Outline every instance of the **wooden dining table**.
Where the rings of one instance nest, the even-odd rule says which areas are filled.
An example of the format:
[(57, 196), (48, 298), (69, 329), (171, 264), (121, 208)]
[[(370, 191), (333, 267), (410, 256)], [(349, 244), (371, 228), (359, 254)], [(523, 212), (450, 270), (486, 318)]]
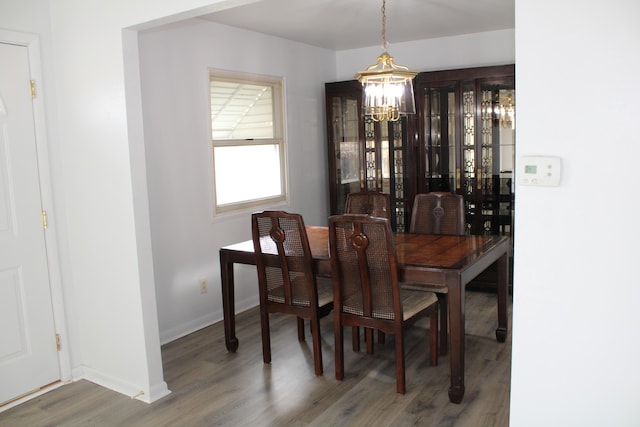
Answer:
[[(401, 281), (427, 285), (431, 290), (441, 288), (443, 293), (447, 293), (448, 308), (450, 373), (450, 387), (448, 391), (450, 402), (461, 403), (465, 392), (464, 377), (465, 338), (465, 285), (491, 265), (497, 262), (498, 271), (496, 283), (497, 290), (498, 326), (496, 330), (497, 342), (505, 342), (508, 329), (507, 306), (508, 282), (508, 256), (510, 245), (508, 237), (495, 235), (473, 236), (469, 235), (461, 236), (402, 233), (396, 233), (394, 237), (398, 260)], [(249, 240), (220, 248), (221, 281), (224, 321), (225, 343), (228, 351), (235, 352), (238, 348), (239, 342), (235, 333), (234, 264), (256, 265), (253, 242)], [(330, 275), (331, 271), (329, 257), (328, 228), (320, 226), (306, 226), (307, 232), (315, 267), (317, 274)]]

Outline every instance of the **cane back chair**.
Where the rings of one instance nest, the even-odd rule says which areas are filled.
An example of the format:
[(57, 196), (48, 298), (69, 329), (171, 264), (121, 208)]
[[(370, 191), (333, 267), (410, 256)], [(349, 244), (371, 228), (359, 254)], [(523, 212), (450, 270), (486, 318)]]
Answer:
[(344, 379), (344, 361), (343, 326), (364, 327), (367, 335), (367, 346), (372, 345), (372, 330), (376, 329), (387, 334), (393, 334), (395, 338), (396, 392), (405, 394), (404, 332), (406, 328), (424, 316), (428, 316), (430, 320), (430, 361), (432, 365), (437, 364), (438, 298), (432, 293), (401, 288), (398, 279), (398, 264), (393, 236), (388, 219), (371, 217), (367, 215), (346, 214), (329, 217), (329, 245), (334, 297), (335, 367), (336, 380)]
[(298, 339), (304, 342), (304, 319), (310, 320), (313, 345), (314, 365), (315, 375), (322, 375), (323, 371), (319, 319), (329, 313), (334, 306), (331, 279), (315, 276), (311, 252), (305, 227), (302, 216), (281, 211), (265, 211), (252, 214), (252, 235), (256, 257), (258, 274), (263, 355), (264, 363), (271, 363), (271, 353), (269, 319), (269, 313), (282, 313), (296, 315), (298, 324)]

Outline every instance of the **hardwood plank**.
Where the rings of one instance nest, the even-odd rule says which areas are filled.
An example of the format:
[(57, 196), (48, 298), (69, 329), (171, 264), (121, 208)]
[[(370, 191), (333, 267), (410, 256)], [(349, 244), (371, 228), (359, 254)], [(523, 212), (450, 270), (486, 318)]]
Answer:
[(324, 377), (314, 376), (310, 332), (306, 342), (298, 343), (295, 319), (289, 316), (271, 315), (272, 363), (266, 366), (262, 361), (258, 309), (253, 309), (237, 315), (237, 332), (242, 342), (237, 353), (228, 353), (225, 347), (222, 322), (163, 346), (162, 351), (165, 379), (173, 393), (149, 405), (83, 380), (61, 387), (18, 406), (0, 413), (0, 426), (176, 426), (252, 425), (267, 426), (316, 426), (339, 425), (397, 426), (403, 425), (456, 426), (508, 426), (509, 410), (511, 343), (510, 333), (505, 343), (495, 342), (495, 329), (497, 325), (496, 294), (467, 291), (466, 302), (466, 395), (460, 405), (449, 403), (447, 392), (449, 384), (449, 365), (447, 357), (440, 357), (439, 366), (430, 366), (428, 360), (428, 321), (421, 321), (408, 331), (406, 346), (407, 394), (395, 394), (394, 343), (391, 335), (384, 346), (377, 344), (373, 355), (351, 352), (350, 328), (345, 328), (345, 379), (337, 382), (334, 377), (333, 330), (332, 315), (321, 320)]

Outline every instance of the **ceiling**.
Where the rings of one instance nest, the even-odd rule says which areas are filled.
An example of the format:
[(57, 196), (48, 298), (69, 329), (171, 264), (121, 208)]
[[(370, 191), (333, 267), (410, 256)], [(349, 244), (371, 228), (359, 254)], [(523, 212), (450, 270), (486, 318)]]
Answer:
[[(382, 0), (261, 0), (201, 16), (205, 20), (254, 31), (333, 50), (343, 50), (382, 45)], [(394, 43), (513, 28), (515, 27), (515, 0), (388, 0), (386, 4), (386, 37), (391, 49)]]

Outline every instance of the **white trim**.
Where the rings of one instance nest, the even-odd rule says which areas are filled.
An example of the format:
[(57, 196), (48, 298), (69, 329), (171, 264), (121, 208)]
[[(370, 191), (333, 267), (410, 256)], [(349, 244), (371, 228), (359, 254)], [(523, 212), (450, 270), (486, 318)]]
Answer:
[[(209, 68), (208, 84), (209, 90), (209, 106), (210, 128), (212, 128), (212, 111), (211, 88), (212, 82), (217, 81), (246, 84), (261, 86), (270, 86), (273, 90), (272, 96), (273, 114), (273, 137), (261, 139), (211, 139), (212, 202), (214, 218), (240, 212), (263, 209), (276, 204), (288, 204), (289, 198), (288, 153), (286, 111), (286, 89), (284, 77), (254, 74), (225, 70), (214, 68)], [(280, 164), (280, 194), (261, 198), (230, 202), (225, 204), (219, 204), (218, 199), (215, 161), (215, 149), (221, 147), (244, 147), (252, 145), (273, 145), (278, 145)]]
[(81, 369), (83, 373), (82, 378), (86, 380), (119, 393), (126, 395), (133, 399), (139, 400), (147, 403), (151, 403), (171, 393), (167, 386), (166, 382), (163, 381), (152, 386), (148, 396), (145, 392), (135, 385), (112, 376), (106, 375), (101, 372), (85, 366)]
[(0, 407), (0, 413), (40, 396), (48, 392), (56, 389), (66, 384), (60, 381), (59, 381), (55, 383), (44, 387), (43, 388), (14, 400), (9, 403), (4, 405)]
[[(71, 372), (70, 349), (65, 314), (56, 229), (56, 216), (54, 210), (53, 196), (49, 158), (44, 97), (45, 90), (43, 83), (39, 37), (33, 34), (9, 31), (0, 29), (0, 42), (23, 46), (27, 48), (29, 60), (30, 77), (35, 81), (36, 89), (36, 97), (33, 101), (34, 122), (42, 208), (47, 211), (48, 228), (45, 233), (45, 239), (53, 312), (56, 332), (61, 338), (61, 348), (58, 354), (61, 383), (71, 381)], [(51, 390), (56, 387), (47, 387), (45, 391)]]
[(129, 154), (132, 167), (131, 179), (133, 190), (135, 233), (137, 244), (138, 275), (140, 283), (142, 319), (144, 331), (144, 345), (146, 352), (146, 367), (147, 375), (146, 384), (138, 385), (138, 389), (131, 397), (149, 403), (166, 396), (170, 392), (164, 379), (155, 292), (150, 222), (148, 191), (144, 143), (143, 114), (141, 95), (140, 68), (138, 46), (138, 32), (123, 29), (122, 33), (124, 50), (125, 95), (127, 115), (127, 125), (129, 140)]

